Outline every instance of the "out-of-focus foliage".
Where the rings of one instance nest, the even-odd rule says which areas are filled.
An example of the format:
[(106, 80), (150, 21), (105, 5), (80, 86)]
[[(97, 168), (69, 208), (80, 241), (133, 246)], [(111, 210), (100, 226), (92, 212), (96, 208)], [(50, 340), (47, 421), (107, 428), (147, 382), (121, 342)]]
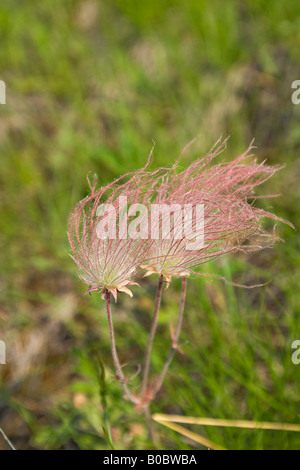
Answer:
[[(108, 444), (103, 431), (104, 416), (109, 419), (113, 444), (118, 449), (139, 449), (151, 447), (143, 419), (122, 396), (121, 388), (114, 378), (104, 304), (100, 296), (82, 297), (86, 287), (77, 279), (74, 263), (70, 260), (66, 234), (68, 214), (74, 204), (88, 193), (86, 174), (96, 173), (103, 184), (126, 172), (143, 166), (155, 140), (153, 167), (172, 164), (186, 144), (197, 135), (197, 141), (183, 156), (182, 167), (206, 152), (220, 136), (231, 136), (227, 151), (218, 158), (230, 159), (245, 150), (253, 136), (256, 140), (258, 160), (286, 166), (264, 186), (264, 194), (282, 194), (279, 198), (257, 203), (299, 226), (300, 178), (300, 106), (291, 102), (291, 83), (299, 78), (300, 6), (298, 1), (281, 2), (254, 0), (217, 2), (186, 0), (137, 2), (133, 0), (109, 2), (92, 0), (45, 0), (41, 2), (11, 0), (2, 4), (0, 12), (1, 78), (6, 84), (6, 105), (0, 105), (0, 208), (0, 339), (7, 343), (7, 365), (0, 365), (0, 424), (17, 448), (70, 449), (107, 449)], [(299, 391), (300, 367), (291, 363), (292, 341), (299, 338), (299, 296), (300, 252), (298, 232), (278, 225), (278, 232), (285, 241), (274, 248), (248, 257), (230, 257), (203, 267), (204, 272), (221, 274), (240, 283), (255, 284), (272, 280), (266, 287), (253, 290), (236, 289), (216, 281), (190, 280), (182, 338), (184, 354), (176, 356), (164, 386), (152, 411), (219, 418), (299, 422)], [(127, 376), (134, 374), (146, 344), (155, 293), (155, 280), (145, 280), (141, 288), (134, 287), (134, 300), (122, 298), (114, 308), (117, 344)], [(206, 428), (199, 432), (229, 449), (299, 449), (298, 434), (276, 431)], [(181, 282), (174, 282), (164, 294), (159, 331), (154, 347), (153, 367), (159, 371), (167, 354), (170, 340), (169, 322), (176, 317)], [(172, 431), (158, 427), (162, 449), (189, 449), (195, 445)], [(99, 375), (95, 352), (105, 365), (105, 385), (106, 415), (99, 395)], [(7, 444), (0, 439), (1, 449)]]

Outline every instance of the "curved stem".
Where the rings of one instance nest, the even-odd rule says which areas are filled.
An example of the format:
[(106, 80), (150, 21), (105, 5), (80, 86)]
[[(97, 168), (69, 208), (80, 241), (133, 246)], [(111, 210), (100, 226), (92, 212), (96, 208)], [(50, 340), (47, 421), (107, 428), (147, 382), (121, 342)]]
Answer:
[(110, 334), (110, 338), (112, 353), (113, 360), (115, 367), (117, 375), (117, 379), (121, 382), (123, 389), (130, 401), (136, 404), (140, 402), (130, 391), (127, 386), (125, 377), (124, 377), (118, 357), (116, 349), (113, 324), (110, 305), (110, 300), (111, 294), (107, 289), (105, 293), (106, 295), (107, 315), (108, 319)]
[(163, 281), (163, 276), (160, 276), (158, 286), (156, 298), (155, 309), (153, 319), (149, 336), (146, 351), (145, 357), (143, 377), (141, 395), (143, 400), (147, 392), (150, 361), (151, 352), (153, 341), (157, 326), (157, 322), (158, 316), (161, 300)]
[(183, 278), (182, 287), (180, 305), (179, 313), (176, 328), (175, 333), (172, 339), (172, 346), (166, 361), (153, 389), (153, 398), (157, 394), (161, 387), (163, 383), (166, 374), (171, 363), (176, 350), (178, 349), (178, 341), (181, 329), (184, 310), (186, 294), (186, 288), (187, 278)]

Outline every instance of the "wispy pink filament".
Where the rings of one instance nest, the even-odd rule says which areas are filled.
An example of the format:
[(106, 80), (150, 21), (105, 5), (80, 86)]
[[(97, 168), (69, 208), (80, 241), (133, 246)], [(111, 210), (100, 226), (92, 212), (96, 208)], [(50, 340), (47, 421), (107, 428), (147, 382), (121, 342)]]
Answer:
[[(252, 143), (246, 152), (231, 162), (213, 163), (216, 158), (224, 148), (226, 141), (217, 143), (207, 155), (195, 161), (185, 170), (177, 173), (177, 165), (171, 168), (161, 168), (152, 172), (148, 171), (149, 160), (143, 169), (123, 176), (107, 186), (96, 190), (95, 185), (91, 186), (91, 194), (76, 205), (70, 215), (68, 235), (74, 259), (78, 267), (80, 277), (91, 286), (88, 290), (108, 290), (116, 297), (118, 292), (132, 293), (127, 289), (142, 273), (163, 275), (169, 283), (172, 277), (185, 277), (194, 272), (193, 268), (229, 252), (238, 251), (249, 252), (258, 250), (272, 245), (276, 239), (275, 230), (268, 232), (262, 227), (262, 219), (266, 218), (291, 224), (271, 213), (255, 207), (255, 188), (270, 178), (280, 168), (262, 163), (258, 164), (249, 154)], [(179, 205), (204, 206), (204, 246), (196, 250), (188, 250), (186, 245), (188, 236), (196, 233), (197, 227), (193, 220), (190, 227), (190, 234), (183, 234), (179, 240), (175, 237), (176, 223), (171, 228), (169, 240), (119, 238), (102, 240), (98, 238), (97, 229), (100, 218), (96, 213), (101, 203), (111, 204), (117, 215), (117, 221), (119, 225), (121, 218), (119, 203), (120, 196), (127, 198), (129, 204), (145, 204), (149, 209), (149, 214), (144, 221), (145, 226), (152, 225), (150, 204)], [(155, 221), (159, 234), (162, 230), (162, 217)]]

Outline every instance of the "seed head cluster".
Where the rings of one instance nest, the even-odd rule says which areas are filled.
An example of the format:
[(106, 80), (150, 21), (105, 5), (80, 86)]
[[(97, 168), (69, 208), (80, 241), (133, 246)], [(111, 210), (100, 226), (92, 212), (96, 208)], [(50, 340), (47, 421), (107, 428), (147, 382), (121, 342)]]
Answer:
[[(194, 272), (194, 268), (230, 252), (253, 252), (273, 245), (276, 238), (275, 231), (266, 231), (262, 225), (262, 219), (266, 218), (291, 224), (277, 216), (255, 206), (255, 189), (271, 177), (280, 167), (257, 162), (250, 154), (253, 144), (241, 155), (232, 161), (215, 163), (216, 159), (225, 147), (226, 140), (217, 142), (208, 154), (196, 160), (187, 169), (178, 172), (178, 163), (172, 167), (149, 171), (150, 157), (145, 167), (140, 170), (126, 174), (107, 186), (96, 190), (96, 180), (90, 185), (91, 193), (74, 207), (69, 218), (68, 235), (73, 258), (77, 265), (80, 278), (89, 285), (88, 293), (94, 290), (101, 290), (103, 298), (106, 291), (110, 292), (116, 300), (118, 292), (124, 292), (132, 296), (129, 286), (137, 283), (138, 278), (154, 274), (164, 277), (168, 285), (173, 277), (187, 277)], [(201, 218), (197, 217), (197, 210), (201, 210)], [(160, 209), (153, 212), (153, 207)], [(125, 212), (123, 205), (126, 201)]]

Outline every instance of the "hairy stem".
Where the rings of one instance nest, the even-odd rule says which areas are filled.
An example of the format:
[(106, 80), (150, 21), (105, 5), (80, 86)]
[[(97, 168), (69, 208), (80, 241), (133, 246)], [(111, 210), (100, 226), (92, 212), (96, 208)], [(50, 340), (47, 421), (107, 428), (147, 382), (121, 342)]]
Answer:
[(110, 334), (110, 338), (112, 353), (113, 361), (116, 369), (117, 379), (121, 382), (124, 392), (127, 396), (130, 401), (136, 404), (139, 403), (138, 398), (133, 395), (130, 391), (127, 386), (125, 377), (124, 377), (118, 357), (116, 349), (115, 341), (113, 324), (110, 305), (110, 301), (111, 295), (107, 289), (105, 293), (106, 295), (107, 315), (108, 319)]
[(155, 334), (157, 326), (158, 315), (161, 301), (163, 281), (163, 276), (160, 276), (158, 286), (156, 298), (155, 309), (153, 319), (149, 336), (146, 351), (145, 357), (143, 377), (141, 395), (143, 400), (147, 394), (148, 380), (149, 371), (150, 365), (150, 359), (153, 341)]
[(154, 386), (153, 391), (153, 398), (158, 392), (162, 386), (165, 377), (169, 367), (171, 363), (176, 350), (178, 349), (178, 342), (181, 329), (184, 310), (186, 294), (186, 288), (187, 278), (183, 278), (182, 287), (180, 305), (179, 313), (177, 321), (176, 329), (173, 337), (172, 338), (172, 344), (171, 349), (168, 356), (163, 368)]

